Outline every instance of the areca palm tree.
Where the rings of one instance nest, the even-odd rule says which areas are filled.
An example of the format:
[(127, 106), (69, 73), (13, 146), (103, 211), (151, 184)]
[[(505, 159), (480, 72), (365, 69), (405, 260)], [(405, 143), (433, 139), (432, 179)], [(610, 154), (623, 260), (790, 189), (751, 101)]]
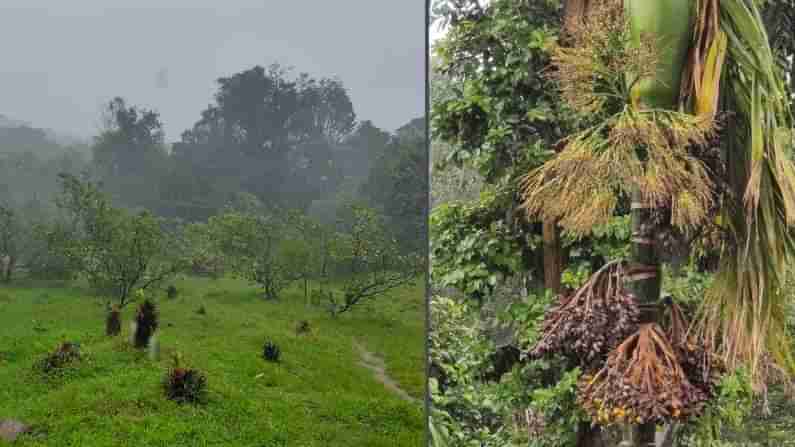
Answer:
[[(527, 175), (524, 181), (525, 207), (530, 215), (559, 222), (566, 231), (583, 234), (611, 217), (622, 197), (631, 198), (633, 235), (632, 274), (626, 275), (642, 310), (641, 337), (654, 338), (660, 351), (673, 342), (657, 336), (652, 326), (659, 321), (660, 273), (654, 235), (663, 217), (668, 225), (685, 236), (704, 226), (714, 227), (722, 236), (720, 267), (703, 301), (700, 316), (689, 332), (705, 349), (716, 354), (729, 369), (746, 364), (758, 390), (763, 390), (773, 370), (792, 376), (795, 366), (785, 325), (787, 301), (782, 286), (795, 245), (790, 231), (795, 209), (795, 174), (789, 155), (793, 143), (792, 120), (785, 80), (773, 54), (759, 9), (760, 0), (607, 0), (599, 1), (573, 1), (568, 22), (572, 46), (557, 50), (553, 73), (568, 104), (583, 116), (583, 131), (569, 137), (561, 154)], [(641, 420), (637, 445), (653, 442), (655, 423)], [(726, 170), (722, 173), (709, 163), (705, 155), (712, 146), (720, 147)]]

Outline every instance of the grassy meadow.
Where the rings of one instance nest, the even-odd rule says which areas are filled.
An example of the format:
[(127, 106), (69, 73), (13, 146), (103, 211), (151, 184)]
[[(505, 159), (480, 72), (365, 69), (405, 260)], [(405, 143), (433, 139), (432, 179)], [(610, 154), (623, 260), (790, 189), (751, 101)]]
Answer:
[[(88, 288), (73, 284), (18, 282), (0, 288), (0, 419), (17, 419), (31, 426), (33, 430), (16, 441), (13, 446), (137, 446), (244, 446), (248, 447), (309, 446), (419, 446), (424, 442), (424, 287), (420, 280), (416, 285), (400, 288), (334, 319), (320, 306), (308, 306), (301, 285), (286, 290), (279, 301), (263, 301), (260, 290), (246, 283), (226, 278), (216, 280), (190, 277), (173, 282), (180, 292), (173, 300), (160, 293), (156, 298), (160, 314), (160, 360), (155, 362), (131, 347), (128, 339), (135, 303), (124, 308), (122, 334), (115, 337), (104, 336), (105, 300), (92, 295)], [(187, 366), (201, 369), (208, 378), (208, 399), (204, 405), (180, 405), (165, 399), (160, 385), (175, 352), (181, 353)], [(79, 342), (83, 357), (61, 376), (46, 377), (34, 372), (33, 364), (64, 341)], [(356, 343), (384, 361), (386, 374), (416, 401), (408, 401), (386, 387), (362, 363)], [(274, 364), (261, 359), (264, 341), (272, 340), (281, 348), (281, 361)], [(308, 320), (312, 332), (298, 335), (295, 329), (300, 320)], [(203, 304), (206, 314), (196, 312)]]

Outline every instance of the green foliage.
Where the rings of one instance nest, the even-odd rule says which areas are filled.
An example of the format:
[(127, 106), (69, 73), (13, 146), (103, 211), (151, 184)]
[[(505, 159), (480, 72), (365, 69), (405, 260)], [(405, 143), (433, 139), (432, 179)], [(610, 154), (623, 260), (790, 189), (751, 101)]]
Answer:
[(158, 112), (127, 105), (123, 98), (117, 97), (107, 103), (103, 111), (104, 127), (96, 138), (92, 148), (94, 169), (99, 175), (106, 193), (119, 199), (127, 206), (146, 206), (152, 209), (159, 199), (160, 192), (156, 178), (165, 178), (168, 156), (164, 143), (163, 125)]
[(437, 22), (449, 25), (445, 37), (435, 43), (433, 62), (434, 87), (432, 91), (431, 120), (433, 141), (448, 145), (446, 157), (434, 164), (434, 175), (472, 176), (476, 170), (482, 198), (473, 205), (435, 203), (431, 218), (432, 281), (439, 286), (452, 286), (479, 300), (488, 296), (503, 279), (518, 273), (525, 277), (541, 278), (540, 245), (541, 226), (527, 221), (519, 203), (519, 180), (525, 174), (553, 156), (559, 140), (568, 134), (572, 126), (570, 113), (563, 108), (557, 88), (547, 77), (552, 47), (558, 39), (562, 10), (560, 1), (526, 1), (500, 0), (487, 2), (437, 0), (433, 4)]
[(562, 272), (561, 283), (564, 286), (573, 289), (575, 289), (585, 283), (592, 273), (590, 266), (582, 264), (577, 264), (568, 268), (567, 268)]
[(18, 257), (17, 240), (22, 231), (15, 212), (8, 205), (0, 204), (0, 281), (6, 282), (10, 281), (13, 268), (13, 264), (11, 264), (12, 257), (14, 258)]
[[(596, 255), (606, 260), (626, 258), (630, 252), (631, 226), (629, 214), (612, 217), (606, 224), (593, 227), (591, 234), (589, 234), (587, 241), (583, 238), (567, 235), (568, 243), (572, 244), (586, 242), (585, 246), (581, 249), (587, 249), (592, 256)], [(576, 257), (581, 253), (575, 252), (570, 255)]]
[(0, 195), (0, 282), (11, 282), (16, 265), (27, 264), (36, 259), (36, 255), (41, 249), (42, 243), (38, 229), (43, 216), (42, 204), (35, 200), (22, 204), (16, 204), (10, 201), (4, 201)]
[[(166, 201), (162, 204), (164, 208), (178, 212), (180, 204), (203, 205), (211, 209), (210, 216), (220, 211), (230, 194), (245, 191), (269, 203), (305, 209), (315, 200), (325, 198), (338, 187), (341, 179), (341, 165), (347, 154), (339, 148), (356, 127), (356, 115), (346, 87), (339, 79), (313, 77), (306, 73), (295, 73), (289, 68), (274, 64), (267, 67), (255, 66), (217, 79), (213, 103), (206, 108), (194, 125), (183, 133), (179, 142), (174, 145), (169, 174), (160, 180)], [(217, 166), (230, 167), (220, 174)]]
[(741, 368), (723, 376), (719, 385), (716, 397), (709, 402), (702, 415), (679, 433), (679, 437), (685, 445), (693, 447), (712, 447), (720, 444), (724, 437), (725, 430), (738, 430), (743, 428), (747, 423), (753, 409), (754, 397), (750, 376), (747, 370)]
[(368, 179), (360, 188), (372, 207), (383, 210), (387, 227), (396, 237), (404, 251), (421, 251), (425, 249), (425, 239), (417, 236), (427, 234), (427, 222), (426, 211), (428, 207), (428, 166), (426, 142), (425, 120), (420, 117), (397, 131), (397, 134), (387, 146), (381, 156), (377, 158), (369, 173)]
[(284, 263), (285, 268), (294, 280), (307, 280), (321, 276), (323, 272), (324, 262), (328, 262), (329, 255), (326, 240), (330, 238), (329, 230), (317, 223), (300, 212), (293, 211), (286, 214), (286, 224), (282, 230), (286, 233), (280, 246), (278, 256)]
[(57, 203), (71, 217), (71, 227), (66, 234), (57, 232), (51, 233), (56, 243), (60, 242), (64, 245), (59, 247), (72, 264), (79, 266), (80, 271), (96, 289), (111, 294), (118, 299), (120, 307), (126, 305), (134, 289), (146, 289), (165, 280), (184, 268), (187, 260), (185, 249), (181, 246), (177, 231), (167, 229), (165, 220), (145, 211), (132, 215), (126, 210), (114, 208), (93, 183), (65, 174), (61, 176), (63, 191)]
[(512, 324), (516, 327), (517, 344), (521, 346), (533, 346), (538, 339), (539, 334), (538, 329), (543, 320), (544, 314), (548, 307), (553, 303), (555, 298), (551, 290), (545, 289), (542, 296), (530, 295), (525, 299), (521, 301), (515, 301), (510, 304), (505, 314), (500, 316), (501, 321)]
[(348, 210), (351, 217), (348, 223), (350, 232), (337, 234), (332, 251), (332, 257), (337, 264), (343, 276), (341, 281), (342, 299), (338, 301), (334, 295), (328, 295), (330, 313), (335, 316), (348, 311), (361, 303), (383, 295), (391, 290), (413, 282), (417, 277), (422, 266), (422, 259), (418, 253), (402, 254), (397, 239), (392, 238), (385, 227), (382, 217), (374, 210), (363, 206), (351, 205)]
[(529, 243), (519, 235), (515, 234), (504, 220), (493, 216), (497, 202), (495, 196), (484, 194), (479, 202), (472, 204), (444, 204), (435, 209), (431, 215), (431, 256), (432, 262), (431, 273), (433, 282), (440, 287), (455, 287), (469, 295), (480, 298), (490, 294), (501, 279), (512, 275), (523, 267), (523, 257)]
[[(429, 333), (429, 352), (432, 374), (430, 381), (432, 408), (431, 419), (435, 445), (495, 446), (516, 445), (531, 445), (535, 447), (561, 447), (573, 445), (578, 423), (586, 419), (576, 404), (576, 384), (581, 371), (572, 368), (560, 359), (534, 361), (521, 364), (497, 383), (484, 379), (492, 367), (490, 359), (496, 348), (485, 335), (477, 312), (471, 304), (444, 297), (434, 296), (431, 301), (431, 329)], [(542, 300), (531, 296), (525, 304), (515, 304), (510, 307), (506, 316), (514, 316), (520, 321), (518, 335), (521, 344), (534, 338), (544, 308), (552, 296), (547, 295)], [(529, 415), (533, 425), (528, 426), (527, 421)]]
[(446, 297), (434, 296), (430, 303), (429, 360), (432, 366), (439, 369), (441, 373), (429, 378), (430, 396), (432, 407), (431, 419), (435, 434), (434, 446), (505, 446), (509, 441), (512, 435), (505, 427), (507, 409), (504, 401), (498, 397), (498, 385), (481, 382), (481, 376), (488, 366), (488, 357), (495, 347), (482, 336), (476, 315), (470, 305)]
[(276, 299), (284, 288), (288, 286), (295, 278), (284, 258), (280, 256), (280, 250), (285, 248), (284, 235), (284, 223), (274, 217), (242, 213), (235, 211), (229, 211), (223, 214), (214, 216), (205, 224), (192, 224), (192, 233), (205, 234), (212, 251), (223, 259), (224, 263), (238, 276), (259, 285), (264, 289), (266, 298)]
[(664, 278), (665, 290), (677, 299), (678, 302), (681, 302), (693, 307), (700, 305), (714, 278), (714, 275), (697, 271), (693, 266), (688, 266), (676, 275), (668, 268), (664, 269)]
[(784, 73), (783, 78), (789, 80), (788, 90), (790, 94), (789, 99), (790, 107), (795, 113), (795, 102), (792, 95), (795, 89), (795, 46), (795, 1), (791, 0), (758, 0), (757, 3), (760, 7), (762, 15), (770, 42), (771, 47), (775, 53), (777, 61)]
[(560, 1), (539, 2), (498, 0), (484, 6), (470, 7), (472, 2), (437, 1), (435, 7), (442, 21), (452, 24), (447, 34), (437, 45), (436, 53), (439, 72), (453, 80), (455, 88), (432, 103), (432, 122), (435, 135), (453, 144), (455, 149), (450, 158), (453, 163), (472, 163), (489, 182), (511, 172), (520, 173), (527, 165), (536, 165), (550, 155), (557, 140), (564, 135), (562, 125), (567, 117), (559, 107), (557, 91), (544, 74), (549, 61), (551, 45), (557, 38), (556, 24), (560, 21)]
[(542, 431), (528, 440), (530, 447), (561, 447), (575, 445), (578, 424), (588, 419), (577, 403), (577, 385), (581, 372), (577, 367), (563, 372), (561, 377), (553, 386), (534, 388), (530, 394), (530, 407), (538, 419), (547, 422)]
[(31, 277), (38, 279), (73, 279), (79, 274), (80, 268), (79, 260), (70, 256), (67, 249), (73, 237), (73, 233), (65, 221), (55, 219), (41, 222), (33, 226), (34, 237), (38, 243), (30, 254), (30, 258), (27, 263), (28, 273)]

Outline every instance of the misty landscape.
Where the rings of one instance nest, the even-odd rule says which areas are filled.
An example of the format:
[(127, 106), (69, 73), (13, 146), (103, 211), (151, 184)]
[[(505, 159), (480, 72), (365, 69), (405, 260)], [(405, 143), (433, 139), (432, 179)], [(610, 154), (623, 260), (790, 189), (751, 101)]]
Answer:
[[(199, 2), (194, 9), (159, 9), (154, 2), (102, 12), (87, 2), (70, 10), (0, 7), (0, 41), (32, 24), (51, 24), (54, 35), (19, 39), (0, 64), (0, 340), (0, 445), (31, 446), (240, 446), (419, 445), (424, 437), (423, 400), (424, 392), (425, 268), (428, 179), (424, 106), (424, 10), (420, 4), (367, 43), (351, 23), (373, 28), (376, 8), (317, 7), (324, 21), (298, 24), (302, 7), (290, 4), (280, 15), (241, 0), (222, 12)], [(110, 21), (150, 16), (152, 29), (141, 34), (107, 33)], [(215, 65), (200, 60), (191, 42), (214, 50)], [(71, 63), (60, 64), (65, 50), (82, 46)], [(192, 19), (183, 27), (158, 27), (178, 17)], [(368, 72), (393, 73), (375, 84), (363, 74)], [(350, 49), (334, 61), (328, 46)]]

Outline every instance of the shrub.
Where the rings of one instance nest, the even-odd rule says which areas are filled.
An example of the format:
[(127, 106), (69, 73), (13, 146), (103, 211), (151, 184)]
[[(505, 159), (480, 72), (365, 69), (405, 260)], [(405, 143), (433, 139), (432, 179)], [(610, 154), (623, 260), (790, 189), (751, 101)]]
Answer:
[(206, 376), (200, 371), (196, 369), (183, 367), (181, 364), (181, 356), (178, 354), (174, 356), (173, 365), (166, 375), (163, 381), (163, 389), (167, 398), (178, 403), (199, 403), (203, 401), (206, 395), (206, 389), (207, 383)]
[(167, 296), (169, 299), (173, 299), (177, 297), (178, 293), (178, 291), (175, 286), (171, 285), (166, 289)]
[(60, 371), (74, 361), (80, 358), (79, 344), (68, 342), (64, 342), (53, 352), (49, 354), (34, 365), (35, 369), (45, 374), (51, 374)]
[(76, 229), (62, 242), (60, 251), (79, 266), (80, 273), (87, 278), (91, 286), (100, 291), (113, 293), (121, 308), (131, 301), (131, 292), (137, 289), (146, 289), (163, 282), (185, 268), (185, 260), (180, 230), (168, 228), (169, 222), (146, 211), (134, 215), (125, 209), (112, 207), (110, 201), (97, 185), (68, 174), (59, 174), (62, 190), (56, 202), (60, 208), (68, 213), (70, 219), (77, 224)]
[(109, 311), (106, 320), (106, 335), (111, 336), (115, 336), (120, 334), (121, 330), (121, 314), (118, 306), (114, 305)]
[(263, 359), (273, 362), (278, 362), (280, 358), (280, 350), (278, 346), (274, 343), (270, 341), (267, 341), (264, 346), (263, 351)]
[(155, 303), (148, 299), (147, 298), (139, 307), (136, 316), (136, 320), (134, 340), (134, 344), (136, 348), (146, 348), (149, 344), (150, 339), (158, 327), (158, 314)]
[(206, 315), (206, 309), (204, 305), (200, 305), (200, 306), (196, 311), (197, 314), (202, 315)]
[(266, 298), (270, 300), (279, 298), (281, 292), (296, 279), (294, 272), (289, 271), (290, 264), (286, 263), (282, 252), (284, 248), (285, 224), (274, 217), (230, 211), (224, 214), (211, 217), (206, 224), (196, 224), (189, 229), (193, 237), (208, 241), (211, 251), (221, 257), (231, 272), (262, 287)]
[(69, 257), (66, 247), (75, 236), (63, 221), (53, 221), (36, 224), (33, 228), (33, 232), (36, 242), (31, 251), (27, 266), (30, 277), (37, 279), (62, 280), (74, 279), (79, 271), (79, 261)]

